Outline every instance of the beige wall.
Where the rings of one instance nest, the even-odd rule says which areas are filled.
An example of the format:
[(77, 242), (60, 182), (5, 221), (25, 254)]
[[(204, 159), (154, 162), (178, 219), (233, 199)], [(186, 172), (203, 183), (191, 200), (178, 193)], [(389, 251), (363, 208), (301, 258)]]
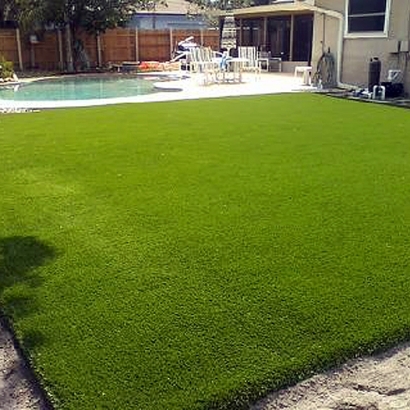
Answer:
[[(368, 80), (368, 65), (371, 58), (378, 57), (382, 63), (381, 81), (385, 81), (388, 69), (399, 69), (403, 71), (406, 90), (410, 93), (410, 58), (410, 54), (406, 52), (397, 53), (398, 41), (410, 40), (410, 1), (404, 0), (391, 0), (389, 28), (387, 38), (352, 38), (344, 35), (341, 81), (345, 83), (365, 87)], [(327, 16), (315, 12), (314, 41), (312, 53), (312, 62), (314, 69), (322, 52), (329, 47), (336, 58), (339, 30), (338, 32), (339, 23), (338, 19)], [(345, 0), (316, 0), (316, 6), (337, 11), (345, 15)]]
[(315, 3), (316, 6), (340, 12), (344, 14), (345, 10), (345, 0), (316, 0)]
[(324, 52), (330, 51), (337, 62), (337, 54), (339, 22), (336, 18), (320, 13), (315, 13), (314, 17), (314, 21), (312, 57), (312, 67), (316, 70), (318, 61)]
[(368, 70), (370, 59), (374, 57), (378, 57), (382, 63), (381, 81), (386, 81), (388, 69), (400, 69), (404, 70), (403, 58), (397, 54), (390, 53), (388, 49), (389, 46), (386, 40), (374, 39), (346, 39), (344, 43), (344, 54), (342, 76), (342, 82), (366, 87), (368, 79)]

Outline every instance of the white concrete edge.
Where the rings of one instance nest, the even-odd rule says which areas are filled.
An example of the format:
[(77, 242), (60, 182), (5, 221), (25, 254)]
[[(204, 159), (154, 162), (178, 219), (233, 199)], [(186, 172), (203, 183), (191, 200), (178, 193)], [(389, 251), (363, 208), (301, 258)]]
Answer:
[(303, 85), (300, 78), (287, 75), (261, 74), (260, 78), (256, 78), (252, 75), (244, 76), (244, 82), (239, 84), (220, 84), (202, 85), (199, 78), (191, 78), (180, 80), (174, 80), (167, 82), (154, 83), (154, 87), (162, 90), (155, 93), (131, 97), (110, 98), (102, 99), (50, 101), (24, 101), (4, 100), (0, 99), (0, 109), (14, 109), (18, 110), (31, 109), (43, 109), (68, 108), (98, 106), (121, 104), (142, 103), (168, 101), (200, 99), (201, 98), (213, 98), (228, 97), (244, 95), (251, 95), (284, 93), (306, 91), (313, 91), (315, 88)]

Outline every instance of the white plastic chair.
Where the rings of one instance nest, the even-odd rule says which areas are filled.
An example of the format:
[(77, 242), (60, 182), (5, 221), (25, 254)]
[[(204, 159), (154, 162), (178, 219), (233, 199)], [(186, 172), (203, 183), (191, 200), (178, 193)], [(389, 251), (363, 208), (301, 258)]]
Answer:
[(261, 73), (261, 64), (258, 60), (258, 55), (256, 47), (247, 47), (239, 46), (238, 49), (238, 57), (244, 60), (242, 68), (244, 72), (245, 71), (254, 72), (258, 78)]
[(190, 50), (190, 69), (193, 74), (198, 74), (203, 76), (203, 84), (206, 85), (216, 81), (216, 77), (218, 65), (213, 58), (213, 51), (208, 47), (197, 47)]

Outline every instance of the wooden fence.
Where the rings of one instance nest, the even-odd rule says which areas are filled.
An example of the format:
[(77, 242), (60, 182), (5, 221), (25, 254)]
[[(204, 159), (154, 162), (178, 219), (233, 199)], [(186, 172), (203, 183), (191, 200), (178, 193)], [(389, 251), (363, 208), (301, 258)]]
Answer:
[[(179, 30), (173, 29), (161, 30), (115, 29), (108, 31), (100, 36), (83, 34), (79, 36), (90, 63), (91, 67), (103, 67), (111, 63), (120, 63), (124, 61), (169, 61), (178, 42), (192, 35), (196, 43), (218, 49), (219, 45), (219, 30)], [(16, 69), (26, 69), (33, 68), (45, 70), (57, 70), (66, 68), (65, 37), (63, 32), (57, 30), (45, 32), (36, 44), (31, 43), (28, 38), (22, 37), (18, 29), (0, 29), (0, 55), (14, 63)]]
[(18, 48), (17, 34), (16, 30), (0, 29), (0, 59), (2, 55), (6, 60), (15, 62), (19, 62)]

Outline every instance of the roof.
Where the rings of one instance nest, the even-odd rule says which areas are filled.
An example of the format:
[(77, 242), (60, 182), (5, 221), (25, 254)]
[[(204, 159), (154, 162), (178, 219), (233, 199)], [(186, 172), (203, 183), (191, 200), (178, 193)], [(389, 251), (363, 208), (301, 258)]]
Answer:
[(238, 9), (233, 10), (233, 14), (236, 16), (248, 16), (264, 14), (272, 13), (291, 12), (303, 12), (312, 11), (312, 3), (315, 3), (310, 0), (275, 0), (272, 4), (260, 6), (256, 6)]
[(328, 15), (339, 19), (343, 18), (343, 14), (338, 11), (328, 8), (326, 8), (315, 5), (315, 0), (295, 0), (291, 1), (285, 0), (277, 0), (272, 4), (268, 5), (251, 7), (233, 10), (234, 17), (253, 17), (287, 13), (298, 13), (315, 12), (324, 13)]

